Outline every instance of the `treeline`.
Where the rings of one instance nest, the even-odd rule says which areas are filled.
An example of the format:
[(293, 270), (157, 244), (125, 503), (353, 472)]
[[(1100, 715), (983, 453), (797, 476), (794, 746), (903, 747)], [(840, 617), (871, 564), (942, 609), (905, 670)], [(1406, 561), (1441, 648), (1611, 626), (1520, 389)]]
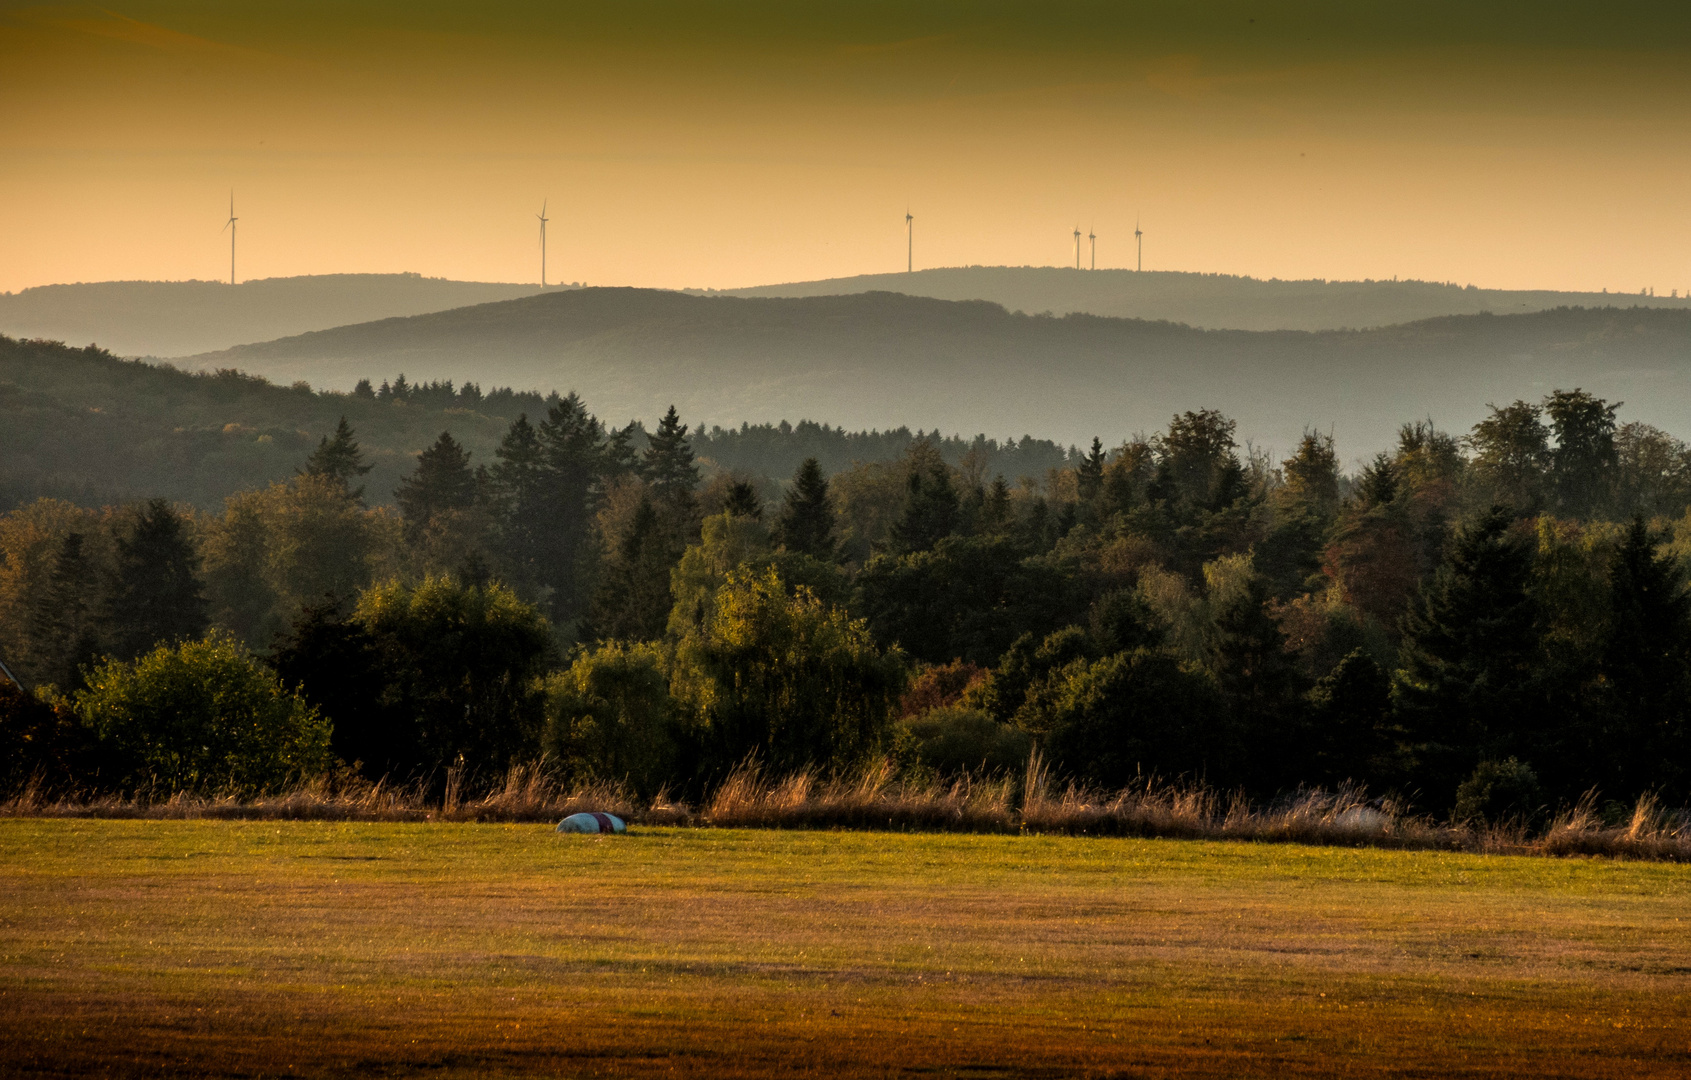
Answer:
[[(1342, 476), (1332, 439), (1312, 431), (1283, 462), (1240, 452), (1231, 421), (1208, 409), (1180, 414), (1162, 431), (1013, 483), (975, 457), (952, 463), (934, 439), (913, 440), (899, 459), (828, 471), (811, 458), (782, 486), (725, 471), (703, 480), (690, 431), (672, 409), (652, 431), (601, 424), (573, 394), (511, 422), (487, 460), (443, 432), (394, 491), (398, 512), (364, 505), (369, 466), (350, 424), (323, 438), (295, 478), (231, 497), (216, 515), (154, 502), (94, 511), (42, 500), (0, 517), (0, 651), (36, 696), (16, 701), (5, 723), (19, 763), (121, 785), (236, 786), (337, 760), (372, 777), (425, 775), (459, 759), (489, 769), (540, 756), (574, 777), (616, 780), (640, 792), (696, 792), (750, 757), (774, 767), (849, 771), (881, 756), (923, 776), (1018, 767), (1034, 748), (1070, 778), (1108, 787), (1159, 774), (1270, 796), (1304, 785), (1362, 784), (1465, 819), (1531, 818), (1594, 789), (1620, 804), (1652, 791), (1681, 806), (1691, 797), (1691, 609), (1683, 565), (1691, 541), (1691, 449), (1654, 427), (1619, 423), (1616, 406), (1575, 389), (1501, 407), (1463, 437), (1414, 423), (1356, 476)], [(275, 730), (260, 765), (232, 768), (248, 751), (218, 753), (218, 678), (246, 687), (240, 732)]]
[[(190, 374), (161, 364), (124, 360), (96, 347), (70, 348), (58, 342), (22, 341), (0, 336), (0, 509), (9, 509), (45, 496), (92, 508), (155, 496), (212, 510), (232, 495), (290, 477), (321, 436), (344, 416), (358, 430), (368, 466), (370, 502), (391, 505), (394, 490), (414, 466), (416, 454), (444, 429), (481, 461), (489, 460), (510, 423), (519, 415), (540, 416), (559, 396), (441, 379), (413, 383), (402, 373), (377, 385), (363, 379), (351, 393), (315, 390), (303, 382), (287, 388), (234, 370)], [(893, 461), (927, 434), (904, 429), (860, 433), (803, 421), (700, 432), (694, 440), (704, 475), (727, 471), (784, 479), (806, 458), (816, 457), (830, 473), (860, 461)], [(1026, 436), (1016, 440), (950, 437), (937, 440), (948, 463), (1018, 478), (1064, 465), (1073, 450)]]

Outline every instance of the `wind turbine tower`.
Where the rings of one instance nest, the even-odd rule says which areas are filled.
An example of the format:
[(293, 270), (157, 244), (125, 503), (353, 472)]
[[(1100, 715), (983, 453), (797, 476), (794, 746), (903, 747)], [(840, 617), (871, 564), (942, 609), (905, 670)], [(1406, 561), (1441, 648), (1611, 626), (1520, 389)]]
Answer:
[(1090, 244), (1090, 270), (1096, 270), (1096, 239), (1095, 228), (1089, 227), (1088, 239)]
[(907, 229), (907, 273), (913, 272), (913, 216), (907, 207), (906, 221)]
[(236, 284), (235, 267), (235, 259), (236, 251), (235, 247), (237, 218), (234, 213), (233, 202), (233, 195), (231, 189), (230, 202), (230, 215), (224, 228), (230, 233), (231, 249), (231, 262), (230, 285)]
[(544, 289), (547, 285), (546, 278), (546, 226), (549, 219), (546, 216), (547, 200), (543, 199), (542, 211), (537, 215), (540, 225), (540, 233), (539, 237), (541, 260), (541, 284)]
[(1139, 221), (1136, 216), (1136, 227), (1134, 233), (1137, 249), (1137, 255), (1136, 272), (1142, 271), (1142, 238), (1143, 234), (1140, 228)]
[(1080, 247), (1081, 233), (1077, 225), (1073, 231), (1075, 256), (1075, 267), (1077, 271), (1081, 269), (1081, 251)]

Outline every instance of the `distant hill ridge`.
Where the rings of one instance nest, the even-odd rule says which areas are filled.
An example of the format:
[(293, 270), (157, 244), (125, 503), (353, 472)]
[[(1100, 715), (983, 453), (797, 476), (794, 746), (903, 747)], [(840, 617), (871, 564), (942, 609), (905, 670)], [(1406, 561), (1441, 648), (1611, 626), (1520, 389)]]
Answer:
[(1558, 387), (1577, 387), (1633, 403), (1632, 417), (1691, 432), (1691, 311), (1656, 308), (1556, 308), (1525, 315), (1455, 315), (1371, 330), (1275, 331), (1205, 330), (1170, 322), (1075, 315), (1060, 318), (1012, 313), (997, 304), (878, 293), (791, 298), (700, 296), (658, 290), (590, 288), (339, 328), (197, 356), (185, 362), (204, 368), (236, 367), (275, 379), (346, 389), (358, 376), (403, 371), (413, 380), (474, 377), (485, 384), (580, 391), (607, 420), (653, 419), (672, 403), (689, 419), (727, 425), (813, 415), (855, 429), (907, 426), (1010, 437), (1033, 432), (1076, 444), (1161, 429), (1174, 411), (1214, 406), (1238, 419), (1241, 438), (1286, 450), (1308, 426), (1334, 430), (1346, 459), (1386, 446), (1404, 421), (1428, 418), (1462, 432), (1484, 415), (1486, 402), (1539, 397)]
[(385, 317), (405, 316), (532, 295), (541, 291), (537, 285), (453, 281), (410, 274), (337, 274), (248, 280), (233, 286), (215, 281), (123, 281), (40, 286), (0, 296), (0, 333), (22, 338), (45, 338), (79, 345), (94, 342), (118, 354), (175, 357)]
[[(1167, 320), (1207, 329), (1310, 330), (1383, 326), (1445, 315), (1528, 312), (1562, 306), (1633, 305), (1691, 309), (1688, 299), (1588, 293), (1495, 290), (1418, 281), (1285, 281), (1200, 273), (1110, 270), (1086, 271), (1047, 267), (960, 267), (772, 285), (723, 291), (683, 290), (699, 296), (806, 297), (883, 291), (948, 300), (985, 300), (1015, 311)], [(107, 282), (43, 286), (0, 296), (0, 334), (81, 344), (95, 342), (121, 355), (185, 356), (324, 329), (536, 295), (542, 290), (533, 284), (450, 281), (411, 274), (336, 274), (254, 280), (231, 286), (217, 282)]]
[(885, 291), (950, 300), (981, 299), (999, 303), (1010, 311), (1068, 313), (1174, 321), (1206, 329), (1307, 330), (1378, 327), (1447, 315), (1491, 313), (1518, 314), (1564, 306), (1603, 307), (1616, 304), (1691, 309), (1689, 298), (1543, 290), (1504, 290), (1417, 280), (1288, 280), (1177, 271), (1085, 270), (1051, 267), (995, 267), (973, 266), (839, 278), (716, 291), (694, 290), (702, 294), (753, 297), (799, 297)]

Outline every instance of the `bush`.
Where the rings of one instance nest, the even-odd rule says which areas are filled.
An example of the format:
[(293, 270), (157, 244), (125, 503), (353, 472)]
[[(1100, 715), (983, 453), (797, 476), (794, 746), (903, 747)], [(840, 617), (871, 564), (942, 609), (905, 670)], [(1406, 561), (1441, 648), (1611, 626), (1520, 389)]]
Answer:
[(50, 785), (77, 782), (98, 768), (98, 760), (91, 735), (64, 702), (49, 703), (27, 693), (9, 681), (0, 680), (0, 794), (14, 792), (38, 776)]
[(661, 645), (612, 642), (579, 656), (568, 670), (546, 680), (546, 726), (543, 738), (544, 751), (577, 780), (606, 780), (626, 783), (643, 797), (650, 798), (675, 776), (680, 740), (680, 712), (670, 692), (667, 660)]
[(1140, 649), (1089, 663), (1080, 658), (1052, 672), (1049, 682), (1030, 697), (1017, 719), (1020, 726), (1048, 732), (1049, 760), (1072, 774), (1112, 789), (1125, 786), (1142, 774), (1195, 777), (1222, 784), (1233, 783), (1239, 772), (1239, 739), (1224, 726), (1226, 713), (1214, 685), (1205, 675), (1185, 668), (1175, 656), (1162, 650)]
[(724, 772), (754, 753), (779, 771), (814, 766), (847, 770), (862, 763), (879, 751), (909, 677), (899, 649), (878, 649), (865, 624), (823, 603), (806, 587), (790, 592), (773, 567), (760, 571), (745, 567), (728, 573), (705, 625), (679, 643), (673, 685), (699, 726), (707, 771)]
[(227, 635), (215, 634), (198, 641), (160, 647), (132, 662), (109, 660), (97, 665), (73, 700), (76, 714), (114, 755), (121, 773), (116, 779), (127, 788), (156, 786), (170, 792), (253, 794), (274, 791), (296, 777), (319, 774), (334, 762), (329, 750), (330, 725), (301, 698), (283, 688), (276, 676)]
[(1454, 824), (1495, 825), (1514, 823), (1531, 826), (1543, 819), (1542, 791), (1535, 771), (1527, 764), (1511, 757), (1503, 761), (1482, 761), (1457, 789), (1456, 803), (1451, 816)]
[(414, 587), (395, 580), (373, 586), (361, 595), (352, 617), (374, 641), (385, 686), (381, 703), (394, 714), (384, 721), (410, 726), (419, 758), (410, 764), (424, 768), (449, 764), (461, 755), (478, 767), (504, 770), (510, 763), (532, 756), (538, 746), (544, 712), (537, 682), (555, 653), (549, 624), (538, 608), (522, 602), (511, 589), (497, 583), (480, 587), (433, 575)]
[(1026, 732), (998, 722), (982, 709), (951, 705), (932, 709), (920, 715), (902, 721), (901, 726), (908, 736), (916, 762), (942, 776), (953, 776), (965, 773), (989, 773), (1012, 772), (1025, 766), (1032, 748), (1032, 739)]

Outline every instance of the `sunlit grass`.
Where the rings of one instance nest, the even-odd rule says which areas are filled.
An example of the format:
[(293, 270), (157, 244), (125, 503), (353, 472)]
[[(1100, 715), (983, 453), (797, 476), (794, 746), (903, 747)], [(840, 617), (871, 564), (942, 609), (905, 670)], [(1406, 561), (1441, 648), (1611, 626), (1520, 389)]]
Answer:
[(427, 1072), (433, 1075), (948, 1075), (1428, 1075), (1669, 1076), (1691, 1071), (1691, 867), (1669, 864), (1189, 841), (951, 834), (647, 828), (619, 838), (565, 837), (537, 825), (8, 819), (0, 833), (0, 1072), (212, 1074)]

